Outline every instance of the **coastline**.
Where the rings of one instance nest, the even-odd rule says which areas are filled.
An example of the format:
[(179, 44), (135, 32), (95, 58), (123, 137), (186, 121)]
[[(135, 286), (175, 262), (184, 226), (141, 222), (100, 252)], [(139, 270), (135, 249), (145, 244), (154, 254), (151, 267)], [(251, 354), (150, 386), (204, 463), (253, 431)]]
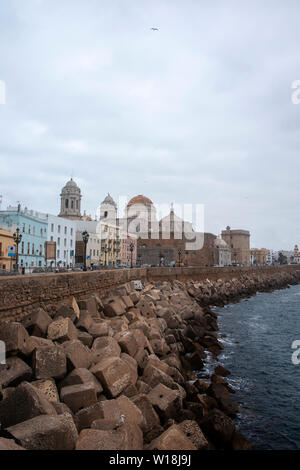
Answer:
[[(55, 306), (51, 303), (22, 319), (22, 323), (10, 322), (0, 324), (0, 339), (6, 341), (10, 338), (7, 361), (8, 365), (0, 370), (0, 420), (3, 425), (0, 435), (1, 446), (18, 445), (28, 449), (53, 450), (220, 450), (250, 450), (251, 444), (238, 431), (234, 422), (240, 407), (233, 397), (233, 392), (226, 380), (230, 372), (219, 365), (211, 376), (199, 378), (197, 371), (202, 371), (208, 354), (217, 359), (223, 349), (217, 316), (210, 307), (214, 305), (224, 305), (252, 295), (259, 291), (269, 291), (300, 282), (300, 273), (278, 272), (274, 274), (255, 273), (238, 278), (212, 280), (132, 281), (113, 289), (107, 294), (92, 294), (77, 302), (74, 297)], [(37, 429), (44, 429), (45, 440), (37, 439)], [(16, 416), (11, 410), (19, 408), (22, 395), (22, 408)], [(34, 395), (36, 406), (26, 405), (26, 399), (30, 404)], [(56, 424), (53, 429), (49, 423), (49, 418)], [(58, 358), (53, 365), (53, 353)], [(68, 431), (61, 434), (61, 427)], [(63, 436), (58, 443), (57, 435)]]

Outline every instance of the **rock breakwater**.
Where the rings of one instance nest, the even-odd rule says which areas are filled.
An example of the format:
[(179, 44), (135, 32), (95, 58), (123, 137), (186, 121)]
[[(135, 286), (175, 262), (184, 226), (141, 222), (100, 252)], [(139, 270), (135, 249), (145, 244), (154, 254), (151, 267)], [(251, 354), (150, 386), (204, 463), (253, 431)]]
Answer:
[(178, 450), (249, 449), (250, 445), (236, 428), (234, 421), (239, 405), (232, 399), (233, 391), (226, 382), (226, 377), (230, 372), (219, 365), (207, 380), (198, 379), (195, 371), (201, 370), (208, 353), (217, 357), (223, 347), (218, 337), (217, 315), (210, 310), (210, 305), (221, 305), (255, 293), (259, 290), (271, 290), (299, 282), (300, 276), (296, 272), (267, 276), (243, 276), (238, 279), (210, 281), (167, 281), (151, 282), (131, 281), (113, 290), (103, 297), (97, 294), (88, 295), (86, 299), (77, 301), (73, 296), (63, 303), (39, 309), (23, 318), (21, 322), (5, 322), (0, 325), (0, 340), (5, 342), (7, 354), (6, 365), (0, 365), (0, 449), (67, 450)]

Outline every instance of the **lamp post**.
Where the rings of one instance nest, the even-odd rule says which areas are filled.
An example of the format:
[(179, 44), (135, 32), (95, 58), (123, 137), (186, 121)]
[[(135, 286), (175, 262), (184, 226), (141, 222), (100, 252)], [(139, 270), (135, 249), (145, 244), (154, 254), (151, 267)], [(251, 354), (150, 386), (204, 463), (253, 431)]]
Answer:
[(185, 250), (186, 259), (186, 263), (185, 263), (187, 267), (188, 265), (188, 252), (189, 251)]
[(13, 235), (14, 242), (16, 243), (16, 271), (18, 274), (18, 248), (20, 243), (22, 239), (22, 234), (20, 234), (20, 230), (21, 229), (17, 228), (15, 233)]
[(132, 243), (130, 243), (129, 250), (130, 248), (131, 258), (131, 268), (133, 268), (133, 258), (134, 244)]
[(86, 260), (86, 256), (88, 240), (89, 240), (89, 235), (87, 231), (85, 231), (82, 233), (82, 237), (84, 245), (84, 266), (83, 270), (86, 271), (87, 271)]
[(179, 265), (180, 267), (181, 261), (181, 257), (182, 253), (181, 249), (178, 250), (178, 255)]

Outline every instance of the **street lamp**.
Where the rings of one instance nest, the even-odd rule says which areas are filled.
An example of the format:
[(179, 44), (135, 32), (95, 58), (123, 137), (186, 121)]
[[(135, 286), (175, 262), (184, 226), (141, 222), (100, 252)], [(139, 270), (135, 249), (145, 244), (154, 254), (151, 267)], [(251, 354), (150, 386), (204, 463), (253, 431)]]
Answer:
[(86, 271), (87, 271), (86, 261), (87, 247), (88, 242), (89, 238), (89, 235), (87, 231), (85, 231), (82, 233), (82, 237), (84, 245), (84, 266), (83, 270)]
[(20, 230), (21, 229), (17, 228), (15, 233), (13, 235), (14, 242), (16, 243), (16, 271), (18, 274), (18, 248), (20, 243), (22, 239), (22, 234), (20, 234)]
[(134, 247), (134, 243), (130, 243), (129, 250), (130, 248), (131, 258), (131, 268), (133, 268), (133, 255)]
[(180, 248), (178, 251), (179, 267), (181, 263), (181, 258), (182, 252)]

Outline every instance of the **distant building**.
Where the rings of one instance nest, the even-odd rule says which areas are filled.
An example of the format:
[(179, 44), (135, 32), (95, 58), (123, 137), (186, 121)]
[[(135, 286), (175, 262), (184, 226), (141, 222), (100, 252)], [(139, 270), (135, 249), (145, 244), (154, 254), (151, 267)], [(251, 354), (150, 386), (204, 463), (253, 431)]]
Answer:
[(12, 263), (15, 263), (15, 260), (8, 256), (8, 250), (9, 246), (14, 246), (15, 244), (13, 237), (13, 232), (8, 230), (0, 229), (0, 271), (3, 270), (8, 270), (12, 269)]
[(62, 217), (70, 219), (75, 220), (81, 219), (81, 198), (82, 198), (80, 189), (72, 178), (70, 179), (62, 189), (60, 197), (61, 197), (61, 209), (58, 217)]
[(298, 245), (295, 245), (294, 249), (294, 253), (293, 262), (295, 264), (300, 264), (300, 254), (299, 250)]
[(65, 219), (54, 215), (46, 214), (47, 223), (48, 223), (47, 237), (47, 241), (51, 242), (55, 242), (56, 246), (55, 260), (47, 260), (47, 265), (50, 266), (54, 264), (58, 266), (65, 267), (69, 266), (72, 267), (75, 263), (76, 232), (76, 221)]
[(30, 272), (34, 267), (43, 267), (45, 263), (44, 252), (44, 246), (47, 239), (47, 219), (38, 213), (26, 208), (22, 209), (20, 204), (18, 207), (13, 207), (9, 206), (6, 211), (0, 211), (0, 228), (14, 232), (19, 228), (22, 239), (19, 245), (19, 267), (24, 267), (26, 272)]
[(232, 230), (228, 225), (226, 229), (227, 230), (223, 230), (221, 236), (222, 238), (227, 244), (231, 250), (231, 256), (232, 264), (239, 265), (243, 265), (247, 266), (250, 265), (250, 232), (246, 230)]
[(252, 248), (250, 251), (251, 265), (265, 265), (267, 264), (267, 260), (270, 252), (265, 248), (258, 249), (256, 248)]
[(228, 266), (232, 265), (231, 264), (231, 251), (229, 247), (225, 241), (221, 238), (216, 238), (214, 243), (217, 250), (217, 262), (216, 264), (221, 267)]

